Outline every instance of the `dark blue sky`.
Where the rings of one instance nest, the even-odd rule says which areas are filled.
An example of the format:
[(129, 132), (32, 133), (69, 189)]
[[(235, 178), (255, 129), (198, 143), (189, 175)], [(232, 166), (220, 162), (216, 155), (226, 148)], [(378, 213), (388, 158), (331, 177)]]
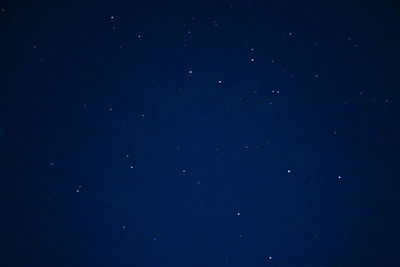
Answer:
[(141, 266), (400, 266), (399, 123), (399, 58), (400, 10), (393, 1), (99, 1), (9, 1), (0, 4), (0, 130), (3, 232), (0, 262), (2, 266)]

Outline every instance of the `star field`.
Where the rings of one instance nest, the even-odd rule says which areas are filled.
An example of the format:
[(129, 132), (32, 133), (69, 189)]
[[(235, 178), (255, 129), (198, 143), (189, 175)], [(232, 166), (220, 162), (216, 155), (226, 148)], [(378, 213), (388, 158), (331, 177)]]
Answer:
[(397, 162), (400, 149), (399, 112), (399, 9), (392, 1), (105, 1), (11, 1), (0, 4), (1, 42), (0, 137), (4, 232), (0, 264), (6, 266), (399, 266), (400, 227), (399, 168)]

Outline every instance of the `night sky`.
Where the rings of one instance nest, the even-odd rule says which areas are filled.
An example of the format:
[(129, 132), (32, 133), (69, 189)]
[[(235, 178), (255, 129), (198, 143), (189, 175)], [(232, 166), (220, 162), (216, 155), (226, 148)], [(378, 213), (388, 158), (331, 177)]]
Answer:
[(26, 1), (17, 0), (0, 3), (0, 160), (2, 233), (1, 266), (132, 266), (136, 267), (169, 266), (295, 266), (400, 266), (400, 93), (400, 10), (395, 1), (257, 1), (216, 0), (212, 1)]

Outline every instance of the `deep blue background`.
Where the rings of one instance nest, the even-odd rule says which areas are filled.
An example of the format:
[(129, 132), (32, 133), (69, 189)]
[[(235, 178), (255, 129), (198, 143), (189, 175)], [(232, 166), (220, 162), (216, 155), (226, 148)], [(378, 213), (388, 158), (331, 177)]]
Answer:
[(2, 237), (1, 266), (400, 266), (399, 127), (399, 55), (400, 13), (394, 1), (66, 1), (10, 1), (0, 5), (1, 38), (0, 43), (0, 116)]

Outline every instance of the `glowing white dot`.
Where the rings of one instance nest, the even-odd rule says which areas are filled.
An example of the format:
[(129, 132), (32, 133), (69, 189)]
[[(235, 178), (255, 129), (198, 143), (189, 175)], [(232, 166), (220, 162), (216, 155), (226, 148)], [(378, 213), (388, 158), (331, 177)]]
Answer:
[(240, 216), (240, 212), (237, 212), (237, 216)]
[(286, 171), (289, 173), (291, 173), (291, 170), (289, 169)]
[(268, 259), (271, 260), (272, 258), (273, 257), (269, 256)]
[(189, 70), (189, 74), (192, 74), (192, 70)]

